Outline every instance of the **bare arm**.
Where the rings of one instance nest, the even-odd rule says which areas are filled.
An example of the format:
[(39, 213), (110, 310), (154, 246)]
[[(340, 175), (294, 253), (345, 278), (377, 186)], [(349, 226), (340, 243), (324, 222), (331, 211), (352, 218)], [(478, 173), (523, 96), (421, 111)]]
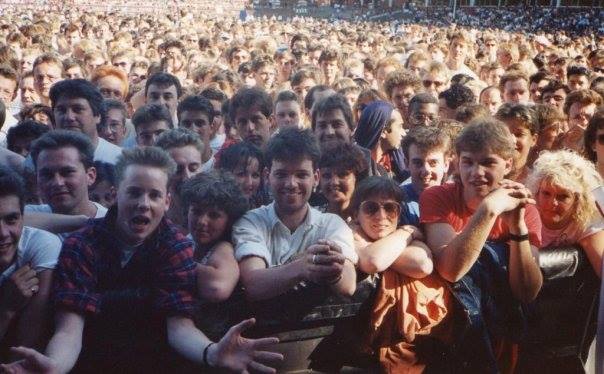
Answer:
[(600, 279), (602, 276), (602, 259), (604, 251), (604, 231), (600, 231), (583, 239), (579, 241), (579, 243), (585, 252), (592, 267)]
[(488, 208), (485, 204), (481, 204), (475, 212), (462, 232), (458, 234), (454, 231), (453, 227), (447, 223), (429, 223), (425, 225), (427, 242), (434, 255), (434, 264), (436, 269), (443, 278), (450, 282), (455, 282), (462, 278), (470, 269), (478, 258), (482, 249), (495, 222), (497, 214)]
[(24, 217), (24, 225), (41, 229), (57, 234), (74, 231), (79, 229), (85, 225), (89, 218), (84, 215), (67, 215), (51, 213), (25, 212)]
[(231, 244), (227, 242), (222, 242), (217, 244), (207, 264), (208, 265), (197, 264), (197, 280), (199, 297), (210, 302), (218, 302), (223, 301), (230, 297), (239, 279), (239, 267), (234, 257), (233, 248)]
[(34, 294), (22, 313), (18, 326), (17, 337), (17, 345), (39, 349), (42, 347), (48, 325), (50, 308), (49, 300), (51, 289), (53, 270), (48, 269), (42, 271), (37, 274), (39, 281), (39, 288), (38, 292)]
[(264, 260), (258, 257), (249, 257), (244, 259), (239, 263), (241, 278), (247, 298), (252, 301), (265, 300), (278, 296), (288, 291), (303, 280), (302, 269), (299, 259), (284, 265), (268, 268)]
[(415, 239), (389, 267), (398, 273), (414, 278), (420, 279), (431, 274), (433, 270), (432, 254), (429, 247), (424, 243)]
[(335, 284), (331, 286), (332, 291), (341, 295), (349, 296), (353, 295), (356, 289), (356, 271), (354, 265), (347, 258), (342, 265), (341, 277)]
[(74, 367), (81, 350), (82, 344), (82, 338), (85, 320), (83, 315), (64, 310), (58, 310), (55, 320), (56, 324), (55, 332), (46, 349), (46, 354), (56, 365), (58, 373), (67, 373)]

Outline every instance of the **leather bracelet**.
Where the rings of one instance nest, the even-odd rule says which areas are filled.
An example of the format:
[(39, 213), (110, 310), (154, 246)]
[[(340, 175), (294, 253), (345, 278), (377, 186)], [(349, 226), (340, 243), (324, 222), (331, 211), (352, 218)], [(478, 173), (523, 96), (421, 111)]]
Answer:
[(528, 233), (520, 235), (511, 234), (510, 232), (509, 237), (509, 239), (512, 241), (518, 242), (527, 241), (529, 240), (529, 235)]
[(207, 367), (209, 367), (210, 366), (208, 360), (208, 353), (210, 346), (211, 346), (217, 343), (212, 342), (206, 346), (203, 351), (203, 355), (202, 364)]

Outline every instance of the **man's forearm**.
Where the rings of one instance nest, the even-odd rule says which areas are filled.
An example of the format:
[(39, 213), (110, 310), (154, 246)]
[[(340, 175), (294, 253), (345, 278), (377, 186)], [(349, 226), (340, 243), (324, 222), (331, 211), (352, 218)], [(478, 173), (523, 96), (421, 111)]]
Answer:
[(243, 285), (245, 289), (246, 295), (250, 301), (256, 301), (269, 299), (285, 293), (303, 280), (300, 263), (298, 262), (302, 260), (297, 260), (284, 265), (260, 269), (250, 270), (242, 274)]
[(537, 295), (542, 285), (542, 275), (538, 263), (538, 259), (534, 256), (528, 239), (520, 242), (514, 241), (510, 241), (509, 280), (511, 289), (515, 297), (519, 300), (525, 303), (531, 302)]
[(451, 282), (455, 282), (462, 278), (470, 269), (478, 258), (493, 226), (496, 220), (498, 215), (489, 209), (485, 204), (481, 204), (461, 233), (454, 238), (445, 248), (435, 251), (435, 264), (437, 269), (442, 277)]
[(74, 231), (79, 229), (85, 225), (89, 218), (83, 215), (68, 215), (48, 213), (26, 212), (24, 215), (24, 225), (41, 229), (57, 234)]
[(199, 329), (197, 329), (191, 320), (185, 317), (167, 317), (167, 326), (168, 342), (173, 349), (186, 358), (191, 361), (199, 364), (203, 363), (203, 352), (206, 346), (211, 343), (211, 340), (206, 337)]
[(81, 334), (78, 339), (78, 337), (65, 331), (61, 331), (54, 334), (47, 347), (45, 354), (56, 363), (59, 373), (68, 373), (74, 367), (81, 350), (82, 338)]

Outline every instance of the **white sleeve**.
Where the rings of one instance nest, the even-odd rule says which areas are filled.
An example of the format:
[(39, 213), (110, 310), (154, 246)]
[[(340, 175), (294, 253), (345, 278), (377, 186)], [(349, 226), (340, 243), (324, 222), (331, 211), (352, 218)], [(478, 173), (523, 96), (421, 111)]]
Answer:
[(252, 213), (248, 212), (234, 224), (232, 232), (233, 242), (235, 249), (235, 257), (238, 262), (249, 256), (254, 256), (262, 258), (266, 262), (267, 266), (271, 266), (271, 255), (267, 247), (268, 239), (266, 233), (266, 229), (254, 223), (260, 219)]
[(25, 205), (24, 210), (26, 212), (47, 213), (52, 213), (50, 206), (46, 204), (29, 204)]
[(342, 254), (354, 264), (356, 265), (358, 261), (358, 256), (355, 249), (353, 236), (353, 232), (343, 219), (336, 215), (327, 213), (325, 218), (327, 221), (325, 227), (324, 238), (332, 241), (339, 245), (342, 250)]
[(58, 257), (61, 249), (62, 243), (58, 236), (43, 230), (28, 227), (24, 227), (24, 230), (20, 244), (23, 250), (23, 257), (22, 261), (25, 263), (29, 263), (31, 267), (37, 271), (41, 271), (47, 269), (54, 269), (57, 263)]

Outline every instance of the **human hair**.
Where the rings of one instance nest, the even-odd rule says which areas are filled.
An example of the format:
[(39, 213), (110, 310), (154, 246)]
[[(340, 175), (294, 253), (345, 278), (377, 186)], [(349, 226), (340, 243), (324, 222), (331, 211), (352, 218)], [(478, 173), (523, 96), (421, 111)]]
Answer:
[(515, 146), (512, 140), (512, 136), (507, 126), (499, 120), (492, 118), (481, 118), (472, 122), (461, 131), (455, 142), (456, 153), (459, 155), (463, 152), (477, 153), (486, 150), (496, 154), (505, 159), (509, 159), (513, 157), (515, 150)]
[(122, 124), (126, 125), (125, 124), (127, 116), (127, 109), (124, 103), (121, 101), (113, 99), (105, 99), (104, 102), (105, 107), (107, 112), (109, 112), (109, 110), (118, 110), (122, 113), (123, 119)]
[(409, 55), (404, 65), (405, 68), (408, 68), (411, 63), (416, 63), (420, 61), (424, 61), (428, 63), (432, 60), (429, 54), (422, 50), (416, 50)]
[(566, 74), (567, 78), (570, 78), (570, 76), (575, 75), (582, 75), (588, 78), (589, 79), (591, 75), (591, 72), (586, 67), (578, 65), (571, 65), (567, 67)]
[(284, 90), (280, 92), (279, 92), (274, 102), (275, 108), (278, 102), (282, 102), (293, 101), (298, 102), (298, 96), (292, 91), (288, 90)]
[(180, 122), (181, 118), (183, 112), (188, 111), (198, 111), (204, 113), (208, 118), (209, 125), (213, 122), (214, 118), (214, 109), (210, 101), (206, 98), (199, 95), (189, 95), (184, 98), (178, 103), (177, 110), (177, 116)]
[(341, 111), (343, 115), (347, 125), (350, 130), (354, 130), (354, 122), (353, 117), (352, 110), (347, 100), (343, 95), (339, 94), (335, 94), (326, 97), (316, 103), (312, 106), (311, 119), (311, 128), (314, 130), (316, 126), (316, 123), (318, 115), (323, 115), (330, 111), (339, 110)]
[(439, 94), (439, 99), (444, 99), (446, 104), (449, 109), (456, 109), (463, 105), (469, 104), (476, 103), (476, 98), (474, 94), (471, 89), (461, 84), (457, 83), (458, 84), (452, 84), (450, 87)]
[(353, 212), (358, 212), (363, 201), (365, 201), (369, 198), (374, 196), (386, 199), (390, 199), (399, 203), (403, 201), (404, 195), (402, 190), (399, 186), (393, 179), (382, 176), (368, 176), (368, 177), (359, 182), (356, 186), (351, 201), (350, 206)]
[(540, 131), (542, 131), (554, 123), (558, 121), (565, 121), (567, 117), (554, 106), (547, 104), (536, 104), (534, 107), (535, 114), (538, 122)]
[(331, 86), (320, 84), (316, 85), (309, 89), (305, 97), (304, 98), (304, 105), (305, 109), (309, 111), (313, 109), (312, 108), (315, 102), (315, 94), (316, 94), (327, 91), (332, 90)]
[(533, 83), (537, 84), (542, 81), (545, 80), (549, 82), (550, 81), (554, 79), (551, 75), (544, 71), (538, 71), (530, 76), (529, 79), (529, 85)]
[(220, 239), (225, 240), (229, 240), (231, 235), (231, 230), (233, 223), (246, 213), (249, 207), (248, 201), (243, 194), (235, 179), (229, 174), (216, 171), (212, 171), (207, 173), (200, 173), (183, 182), (180, 192), (180, 197), (186, 210), (192, 205), (198, 205), (215, 208), (224, 211), (228, 217), (227, 228)]
[(459, 40), (462, 44), (469, 45), (470, 41), (467, 34), (461, 31), (456, 31), (449, 36), (449, 42), (451, 45), (454, 41)]
[(13, 68), (7, 65), (0, 65), (0, 77), (10, 80), (14, 82), (15, 82), (15, 88), (13, 91), (13, 96), (14, 96), (18, 89), (19, 84), (19, 81), (17, 73)]
[(318, 60), (319, 63), (330, 61), (335, 61), (339, 62), (339, 60), (340, 56), (338, 51), (334, 49), (327, 49), (322, 51), (320, 56)]
[(318, 79), (316, 75), (312, 70), (308, 69), (300, 69), (292, 75), (291, 80), (291, 86), (294, 87), (300, 85), (303, 81), (307, 79), (311, 79), (317, 83)]
[(502, 76), (501, 76), (499, 84), (500, 91), (503, 93), (505, 88), (505, 83), (510, 82), (518, 80), (524, 80), (527, 84), (527, 88), (528, 86), (529, 79), (527, 76), (523, 71), (513, 70), (509, 70)]
[(105, 162), (99, 161), (95, 161), (93, 165), (94, 165), (96, 172), (96, 176), (95, 181), (89, 190), (96, 188), (99, 184), (103, 182), (107, 182), (111, 186), (116, 186), (116, 181), (117, 181), (115, 169), (115, 165)]
[(49, 96), (51, 103), (51, 107), (53, 111), (58, 101), (62, 98), (81, 98), (86, 100), (92, 109), (94, 116), (100, 116), (101, 120), (100, 123), (105, 123), (106, 111), (104, 104), (104, 99), (99, 90), (94, 84), (84, 79), (70, 79), (60, 81), (52, 85), (49, 92)]
[(148, 88), (152, 85), (162, 87), (166, 87), (175, 86), (178, 98), (182, 95), (182, 87), (180, 82), (178, 78), (171, 74), (163, 72), (159, 72), (150, 76), (147, 80), (145, 86), (145, 96), (147, 96)]
[(63, 60), (62, 65), (63, 71), (64, 73), (68, 70), (75, 67), (81, 68), (79, 69), (84, 73), (84, 69), (81, 64), (77, 59), (73, 58), (67, 58)]
[(56, 65), (59, 69), (63, 70), (63, 65), (61, 60), (56, 54), (52, 53), (44, 53), (35, 59), (32, 67), (32, 71), (36, 71), (35, 70), (36, 67), (42, 64), (52, 64)]
[(251, 69), (253, 72), (257, 72), (261, 69), (267, 66), (274, 67), (275, 63), (272, 57), (268, 55), (263, 54), (256, 57), (251, 61)]
[(113, 76), (120, 80), (124, 97), (128, 94), (129, 85), (128, 82), (128, 78), (125, 72), (118, 68), (109, 65), (105, 65), (99, 67), (93, 71), (90, 80), (95, 86), (99, 80), (108, 76)]
[(34, 105), (24, 106), (19, 113), (19, 117), (23, 120), (29, 119), (34, 120), (35, 115), (39, 113), (45, 114), (49, 118), (52, 124), (54, 120), (51, 108), (45, 105), (41, 104), (32, 104)]
[(482, 117), (487, 117), (491, 115), (491, 114), (487, 107), (481, 104), (474, 103), (472, 104), (466, 104), (461, 106), (456, 109), (455, 120), (464, 123), (468, 123), (475, 119)]
[(307, 159), (312, 162), (313, 170), (317, 169), (321, 154), (318, 142), (309, 129), (283, 128), (269, 140), (265, 154), (266, 165), (271, 169), (273, 161), (294, 162), (298, 162)]
[(421, 90), (422, 88), (421, 80), (414, 74), (408, 71), (402, 70), (395, 70), (387, 75), (384, 84), (384, 90), (388, 97), (391, 98), (395, 88), (400, 86), (405, 87), (410, 86), (417, 92)]
[(545, 85), (541, 91), (542, 92), (542, 96), (547, 92), (554, 92), (560, 90), (564, 90), (567, 95), (570, 91), (570, 89), (567, 85), (556, 79), (552, 79), (546, 86)]
[(350, 172), (354, 174), (357, 182), (367, 177), (369, 173), (369, 167), (367, 159), (364, 154), (357, 145), (347, 142), (337, 141), (339, 142), (331, 142), (324, 146), (321, 151), (321, 157), (319, 163), (319, 168), (333, 168), (337, 173), (342, 172), (346, 173)]
[(220, 103), (224, 103), (227, 99), (228, 101), (228, 96), (221, 90), (215, 87), (209, 87), (202, 90), (198, 95), (209, 100), (219, 101)]
[(228, 171), (233, 173), (240, 164), (246, 166), (251, 159), (257, 159), (259, 166), (259, 171), (263, 170), (265, 166), (264, 156), (260, 148), (249, 142), (243, 141), (230, 146), (222, 151), (215, 165), (216, 169)]
[(584, 132), (584, 154), (587, 159), (593, 162), (597, 162), (597, 155), (592, 146), (594, 145), (597, 140), (596, 137), (598, 130), (604, 129), (604, 110), (600, 109), (593, 115), (588, 124)]
[(45, 150), (56, 150), (61, 148), (72, 147), (76, 149), (80, 156), (80, 160), (86, 170), (87, 169), (93, 166), (94, 152), (94, 148), (89, 138), (84, 134), (72, 131), (64, 130), (54, 130), (46, 133), (32, 143), (30, 151), (31, 158), (35, 167), (37, 167), (38, 158), (41, 152)]
[(203, 154), (204, 148), (204, 144), (196, 133), (184, 128), (177, 128), (162, 132), (157, 139), (154, 145), (165, 150), (168, 150), (174, 148), (182, 148), (188, 146), (193, 146), (198, 150), (200, 154)]
[(421, 105), (430, 104), (434, 104), (438, 105), (439, 103), (437, 99), (433, 96), (431, 94), (422, 92), (417, 94), (412, 97), (409, 103), (408, 110), (409, 114), (413, 113), (418, 110)]
[(254, 87), (250, 88), (242, 88), (231, 98), (229, 108), (229, 117), (234, 124), (237, 111), (241, 108), (248, 109), (254, 106), (258, 106), (259, 110), (265, 117), (269, 118), (272, 113), (273, 109), (272, 101), (270, 95), (265, 91), (259, 88)]
[(20, 213), (23, 213), (25, 201), (25, 195), (26, 189), (25, 184), (23, 180), (19, 174), (8, 167), (4, 165), (0, 165), (0, 197), (13, 196), (17, 197), (19, 201), (19, 205)]
[(576, 206), (571, 218), (578, 226), (580, 230), (584, 230), (599, 215), (593, 195), (591, 191), (604, 183), (593, 163), (592, 163), (575, 152), (567, 150), (559, 150), (552, 152), (546, 151), (540, 154), (539, 158), (534, 162), (532, 170), (527, 178), (526, 185), (536, 197), (540, 188), (542, 182), (547, 182), (572, 191), (575, 195), (576, 201)]
[(7, 143), (7, 150), (15, 151), (15, 144), (18, 139), (32, 139), (32, 141), (38, 138), (49, 131), (51, 131), (49, 127), (43, 124), (33, 120), (29, 119), (18, 122), (20, 123), (16, 126), (11, 127), (8, 131), (6, 139)]
[(501, 121), (505, 122), (509, 120), (518, 120), (522, 122), (523, 126), (530, 131), (531, 135), (535, 135), (539, 133), (539, 123), (534, 108), (523, 104), (511, 103), (505, 103), (500, 106), (495, 114), (495, 118)]
[(570, 92), (567, 96), (565, 100), (563, 109), (565, 114), (569, 116), (570, 109), (573, 104), (578, 103), (584, 106), (594, 104), (598, 106), (602, 105), (603, 100), (601, 96), (596, 92), (590, 89), (583, 89)]
[(445, 156), (450, 155), (452, 146), (451, 138), (447, 132), (443, 128), (435, 127), (417, 126), (410, 130), (403, 139), (402, 144), (402, 149), (406, 160), (409, 160), (409, 152), (411, 145), (416, 145), (416, 147), (425, 152), (433, 150), (441, 150)]
[(171, 115), (169, 111), (164, 105), (156, 104), (146, 104), (135, 111), (133, 115), (131, 120), (136, 130), (141, 126), (155, 121), (163, 121), (167, 123), (169, 128), (173, 128), (174, 127)]
[(124, 149), (119, 157), (115, 166), (116, 178), (118, 185), (123, 179), (128, 166), (135, 165), (151, 167), (159, 169), (167, 175), (167, 181), (170, 181), (176, 172), (177, 165), (166, 151), (156, 146), (149, 146), (147, 147), (137, 147), (130, 149)]

